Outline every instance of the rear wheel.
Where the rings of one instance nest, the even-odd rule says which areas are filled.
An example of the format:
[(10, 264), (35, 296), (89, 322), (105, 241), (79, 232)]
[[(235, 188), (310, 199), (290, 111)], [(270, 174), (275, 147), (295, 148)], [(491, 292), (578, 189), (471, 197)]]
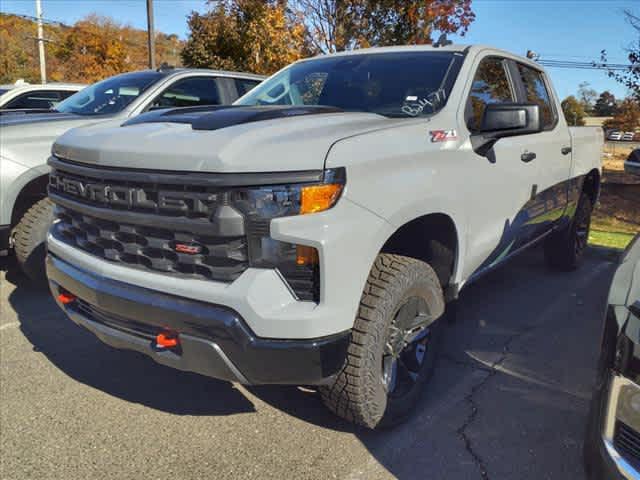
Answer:
[(574, 217), (569, 227), (563, 230), (553, 233), (545, 242), (544, 248), (546, 261), (553, 268), (568, 271), (578, 268), (582, 260), (587, 247), (591, 221), (592, 205), (590, 198), (584, 192), (579, 200)]
[(444, 301), (441, 287), (435, 272), (428, 264), (412, 258), (396, 255), (382, 254), (377, 257), (364, 289), (354, 326), (345, 364), (332, 386), (319, 389), (324, 402), (336, 414), (352, 422), (371, 428), (393, 425), (402, 421), (410, 414), (432, 372), (436, 359), (436, 348), (443, 322), (437, 321), (444, 311)]
[(14, 249), (18, 264), (27, 277), (37, 286), (42, 287), (46, 286), (47, 282), (45, 270), (46, 242), (46, 236), (53, 219), (53, 204), (48, 198), (44, 198), (33, 205), (22, 217), (13, 231), (14, 241)]

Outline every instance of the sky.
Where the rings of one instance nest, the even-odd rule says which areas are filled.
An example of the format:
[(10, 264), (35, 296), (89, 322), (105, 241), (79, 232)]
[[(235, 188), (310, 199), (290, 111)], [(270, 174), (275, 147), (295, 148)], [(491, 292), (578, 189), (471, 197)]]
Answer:
[[(477, 16), (465, 37), (451, 37), (455, 43), (479, 43), (493, 46), (524, 55), (527, 50), (533, 50), (544, 59), (586, 61), (599, 60), (601, 50), (606, 49), (612, 62), (627, 63), (624, 48), (634, 40), (634, 30), (624, 22), (622, 11), (626, 9), (640, 10), (640, 3), (636, 0), (473, 0), (472, 7)], [(146, 29), (146, 0), (42, 0), (44, 19), (59, 21), (70, 24), (92, 13), (109, 16), (140, 29)], [(581, 82), (588, 82), (592, 88), (599, 92), (608, 90), (618, 97), (625, 97), (626, 89), (606, 76), (603, 71), (558, 69), (553, 68), (548, 70), (560, 98), (576, 93)], [(184, 39), (188, 36), (186, 17), (192, 11), (207, 11), (206, 0), (154, 0), (155, 26), (157, 30), (169, 34), (174, 33)], [(0, 12), (35, 15), (35, 0), (0, 0)]]

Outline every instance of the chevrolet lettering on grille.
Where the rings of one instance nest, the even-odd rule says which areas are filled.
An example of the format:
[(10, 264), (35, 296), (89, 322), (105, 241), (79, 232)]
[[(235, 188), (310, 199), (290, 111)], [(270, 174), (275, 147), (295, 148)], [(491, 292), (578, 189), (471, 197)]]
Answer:
[(100, 183), (92, 183), (66, 177), (53, 172), (50, 177), (50, 189), (56, 192), (83, 199), (92, 203), (133, 209), (138, 208), (160, 211), (210, 215), (212, 212), (218, 199), (218, 194), (210, 193), (168, 191), (162, 190), (150, 193), (139, 187), (119, 186)]

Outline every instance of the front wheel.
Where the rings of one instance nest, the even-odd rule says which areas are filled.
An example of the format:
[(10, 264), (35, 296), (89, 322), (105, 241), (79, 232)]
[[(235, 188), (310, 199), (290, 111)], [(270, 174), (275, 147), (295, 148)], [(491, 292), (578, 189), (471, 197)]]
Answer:
[(582, 193), (578, 203), (574, 217), (568, 228), (554, 233), (546, 240), (544, 245), (545, 259), (548, 265), (555, 269), (567, 271), (575, 270), (581, 263), (588, 244), (588, 239), (591, 221), (592, 205), (591, 200), (586, 194)]
[(436, 358), (436, 349), (442, 324), (438, 319), (442, 316), (445, 306), (442, 290), (435, 271), (426, 263), (409, 257), (381, 253), (374, 263), (363, 292), (355, 322), (345, 364), (332, 385), (320, 389), (321, 396), (328, 408), (338, 415), (350, 421), (369, 428), (394, 425), (404, 420), (411, 412), (418, 400), (425, 384), (432, 374)]
[(46, 244), (46, 236), (54, 216), (54, 205), (48, 198), (44, 198), (34, 204), (23, 216), (13, 230), (15, 255), (19, 266), (23, 272), (35, 286), (42, 287), (46, 286), (47, 282), (45, 270)]

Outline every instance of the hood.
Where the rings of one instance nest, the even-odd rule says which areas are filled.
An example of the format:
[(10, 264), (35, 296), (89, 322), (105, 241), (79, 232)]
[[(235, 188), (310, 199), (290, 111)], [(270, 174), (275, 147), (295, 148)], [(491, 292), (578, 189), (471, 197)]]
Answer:
[(72, 130), (57, 140), (53, 150), (56, 155), (71, 160), (113, 167), (134, 168), (174, 171), (200, 171), (225, 173), (292, 171), (322, 169), (329, 149), (337, 140), (393, 125), (402, 120), (387, 118), (376, 114), (339, 112), (334, 109), (290, 108), (231, 107), (201, 111), (189, 110), (167, 115), (166, 112), (136, 119), (122, 126), (107, 128), (101, 125)]
[(51, 152), (51, 148), (55, 139), (70, 129), (84, 125), (91, 124), (101, 121), (105, 121), (106, 116), (94, 117), (80, 116), (72, 114), (58, 113), (50, 113), (46, 114), (4, 115), (0, 117), (0, 156), (7, 158), (26, 166), (44, 165)]
[(640, 299), (640, 232), (627, 248), (623, 255), (619, 266), (613, 278), (609, 294), (609, 304), (619, 306), (629, 306)]
[(14, 125), (45, 122), (56, 122), (82, 118), (88, 118), (69, 113), (64, 113), (52, 111), (46, 112), (35, 112), (18, 111), (4, 110), (2, 115), (0, 117), (0, 127), (3, 127), (7, 125)]

